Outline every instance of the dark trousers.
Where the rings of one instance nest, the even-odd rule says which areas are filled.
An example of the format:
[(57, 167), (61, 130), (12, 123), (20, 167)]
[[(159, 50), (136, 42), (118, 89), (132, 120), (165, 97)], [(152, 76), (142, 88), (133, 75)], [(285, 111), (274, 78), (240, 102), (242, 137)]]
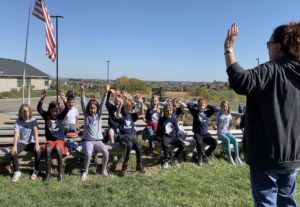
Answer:
[(26, 145), (24, 144), (18, 144), (17, 151), (17, 153), (13, 156), (12, 157), (13, 168), (14, 172), (17, 171), (19, 171), (18, 159), (17, 155), (23, 151), (23, 150), (29, 152), (33, 152), (35, 156), (35, 170), (39, 170), (40, 168), (40, 161), (41, 153), (39, 152), (37, 153), (35, 149), (35, 145), (34, 143), (30, 143)]
[(177, 149), (174, 155), (174, 158), (178, 158), (178, 157), (180, 154), (184, 149), (185, 145), (183, 141), (177, 137), (172, 137), (164, 136), (160, 139), (162, 139), (162, 147), (165, 161), (169, 159), (168, 150), (169, 149), (171, 145), (175, 146), (175, 147), (179, 149)]
[[(207, 155), (205, 156), (210, 156), (213, 151), (214, 151), (217, 146), (217, 140), (212, 137), (211, 136), (210, 134), (202, 135), (198, 134), (194, 134), (193, 138), (194, 138), (196, 145), (196, 147), (197, 153), (199, 157), (205, 153)], [(210, 146), (209, 147), (204, 153), (204, 143)]]
[(126, 148), (125, 155), (124, 163), (127, 162), (128, 162), (130, 156), (130, 152), (133, 148), (135, 150), (136, 154), (136, 159), (137, 165), (141, 164), (142, 160), (141, 156), (142, 154), (142, 150), (140, 145), (137, 141), (134, 136), (125, 135), (121, 135), (120, 133), (119, 137), (119, 141), (122, 146)]

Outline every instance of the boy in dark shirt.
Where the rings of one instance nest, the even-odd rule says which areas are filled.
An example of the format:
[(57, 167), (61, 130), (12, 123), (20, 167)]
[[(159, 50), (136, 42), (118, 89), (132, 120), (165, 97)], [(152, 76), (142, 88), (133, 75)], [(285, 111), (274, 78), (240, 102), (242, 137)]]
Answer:
[[(212, 116), (214, 114), (219, 111), (216, 107), (211, 105), (207, 105), (206, 100), (203, 98), (199, 98), (198, 101), (198, 105), (197, 105), (193, 103), (188, 103), (187, 106), (191, 113), (193, 117), (193, 127), (194, 139), (196, 144), (196, 148), (198, 156), (198, 160), (197, 165), (201, 165), (204, 163), (208, 163), (208, 158), (215, 149), (217, 146), (217, 140), (213, 138), (212, 137), (208, 132), (208, 118)], [(203, 143), (207, 144), (210, 146), (204, 153), (204, 147)]]
[(157, 131), (157, 138), (158, 136), (162, 143), (163, 154), (164, 154), (163, 168), (168, 168), (169, 163), (170, 159), (169, 160), (168, 150), (171, 144), (178, 148), (175, 154), (174, 155), (173, 160), (175, 165), (179, 165), (177, 159), (180, 154), (184, 149), (185, 145), (183, 141), (179, 139), (178, 134), (179, 130), (176, 118), (173, 115), (173, 107), (171, 104), (167, 104), (164, 108), (164, 116), (159, 119)]

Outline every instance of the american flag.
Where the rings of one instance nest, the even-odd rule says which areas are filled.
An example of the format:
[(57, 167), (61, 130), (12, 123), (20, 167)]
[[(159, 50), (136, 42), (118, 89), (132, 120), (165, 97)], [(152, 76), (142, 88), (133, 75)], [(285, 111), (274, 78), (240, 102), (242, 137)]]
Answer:
[(35, 6), (33, 11), (33, 15), (37, 17), (37, 18), (41, 20), (45, 23), (46, 43), (46, 55), (54, 62), (56, 58), (56, 42), (54, 36), (54, 30), (52, 22), (45, 5), (45, 1), (43, 0), (35, 0)]

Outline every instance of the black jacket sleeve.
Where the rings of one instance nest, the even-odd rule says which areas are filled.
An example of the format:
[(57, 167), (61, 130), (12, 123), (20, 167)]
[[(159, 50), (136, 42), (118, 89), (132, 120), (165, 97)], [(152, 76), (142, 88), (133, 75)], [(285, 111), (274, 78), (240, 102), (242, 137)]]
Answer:
[(273, 76), (274, 69), (271, 69), (275, 67), (274, 63), (270, 62), (268, 62), (257, 67), (253, 69), (248, 70), (244, 70), (237, 62), (227, 68), (227, 73), (229, 77), (229, 86), (237, 93), (241, 95), (247, 95), (254, 96), (259, 94), (268, 87), (268, 83), (270, 83), (270, 80)]

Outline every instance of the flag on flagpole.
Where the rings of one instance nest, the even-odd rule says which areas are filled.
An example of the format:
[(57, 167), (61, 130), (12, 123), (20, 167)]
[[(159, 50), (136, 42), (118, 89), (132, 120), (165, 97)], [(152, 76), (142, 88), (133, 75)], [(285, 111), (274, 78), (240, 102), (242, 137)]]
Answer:
[(35, 0), (35, 6), (32, 14), (45, 23), (46, 43), (46, 55), (54, 62), (56, 58), (56, 42), (54, 36), (54, 30), (52, 22), (45, 5), (45, 1), (43, 0)]

